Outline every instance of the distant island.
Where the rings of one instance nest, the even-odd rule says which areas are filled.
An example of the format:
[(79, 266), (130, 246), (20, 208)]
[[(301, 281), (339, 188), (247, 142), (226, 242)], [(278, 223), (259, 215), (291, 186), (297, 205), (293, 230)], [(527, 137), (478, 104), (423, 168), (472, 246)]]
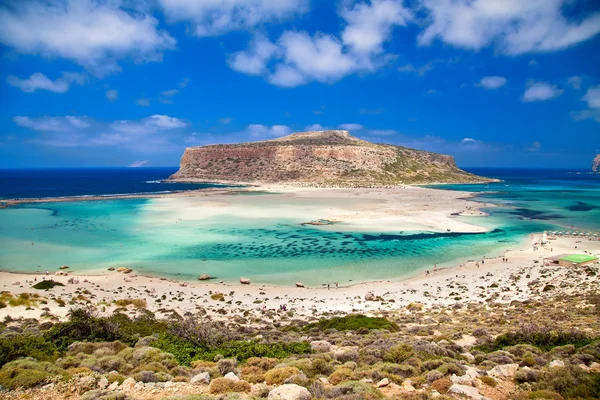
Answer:
[(369, 187), (396, 186), (406, 184), (461, 183), (489, 182), (493, 180), (471, 174), (458, 168), (452, 156), (439, 154), (387, 144), (376, 144), (352, 136), (346, 130), (325, 130), (295, 133), (278, 139), (247, 143), (211, 145), (187, 148), (181, 160), (180, 169), (170, 177), (171, 181), (235, 182), (254, 183), (275, 183), (296, 184), (302, 186), (341, 187)]
[(600, 173), (600, 154), (597, 154), (594, 159), (592, 163), (592, 172), (599, 173)]

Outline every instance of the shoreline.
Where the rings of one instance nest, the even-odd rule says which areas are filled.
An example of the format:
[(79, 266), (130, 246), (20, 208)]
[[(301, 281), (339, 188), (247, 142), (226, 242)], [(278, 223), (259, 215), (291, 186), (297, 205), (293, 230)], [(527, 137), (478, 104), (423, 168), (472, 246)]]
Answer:
[[(55, 271), (61, 275), (38, 273), (0, 272), (1, 290), (17, 295), (21, 293), (36, 293), (46, 299), (47, 304), (27, 309), (23, 306), (0, 308), (0, 317), (41, 317), (46, 311), (60, 319), (64, 318), (71, 307), (90, 305), (103, 308), (103, 313), (109, 314), (119, 307), (114, 302), (120, 299), (143, 299), (147, 301), (146, 309), (159, 314), (175, 311), (181, 314), (202, 308), (213, 318), (222, 319), (251, 314), (258, 315), (285, 305), (299, 318), (313, 320), (324, 316), (357, 313), (376, 315), (413, 304), (428, 308), (446, 305), (475, 303), (523, 301), (551, 296), (597, 290), (600, 280), (600, 274), (585, 274), (585, 268), (599, 269), (599, 263), (588, 267), (543, 266), (542, 257), (569, 252), (584, 252), (600, 256), (600, 241), (580, 238), (558, 238), (535, 251), (531, 248), (505, 249), (500, 255), (455, 264), (451, 267), (443, 267), (400, 280), (378, 280), (367, 282), (357, 282), (352, 285), (299, 287), (252, 283), (248, 285), (237, 283), (202, 281), (191, 282), (165, 278), (140, 275), (135, 270), (127, 275), (113, 270), (97, 274), (79, 274), (66, 270)], [(30, 286), (43, 279), (50, 279), (65, 284), (49, 290), (35, 290)], [(224, 294), (224, 300), (214, 300), (214, 294)], [(370, 293), (375, 301), (365, 300)], [(59, 298), (66, 306), (59, 306)], [(135, 308), (129, 307), (130, 312), (136, 312)]]

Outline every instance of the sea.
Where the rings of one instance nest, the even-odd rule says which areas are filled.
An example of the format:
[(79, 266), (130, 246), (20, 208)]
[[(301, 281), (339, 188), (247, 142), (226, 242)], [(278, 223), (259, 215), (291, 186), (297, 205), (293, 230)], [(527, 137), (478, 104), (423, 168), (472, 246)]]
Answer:
[[(473, 200), (496, 206), (484, 209), (489, 217), (455, 217), (472, 224), (486, 227), (490, 231), (483, 233), (408, 231), (357, 232), (337, 228), (300, 225), (304, 221), (275, 214), (272, 218), (257, 217), (250, 212), (242, 218), (225, 213), (187, 220), (178, 219), (165, 198), (121, 198), (96, 201), (52, 201), (56, 197), (89, 196), (140, 193), (157, 193), (203, 189), (216, 185), (165, 183), (161, 181), (178, 168), (120, 168), (88, 169), (0, 170), (0, 199), (29, 198), (49, 198), (44, 203), (25, 203), (0, 209), (0, 270), (43, 274), (66, 264), (75, 272), (95, 273), (111, 267), (131, 267), (141, 274), (194, 281), (205, 272), (219, 280), (235, 282), (243, 275), (258, 283), (288, 285), (298, 281), (314, 286), (337, 282), (342, 285), (368, 281), (404, 279), (420, 273), (436, 264), (440, 268), (483, 257), (501, 255), (507, 248), (523, 248), (530, 245), (530, 234), (546, 231), (600, 232), (600, 175), (577, 170), (470, 168), (469, 173), (500, 179), (496, 183), (465, 185), (436, 185), (439, 190), (464, 190), (477, 193)], [(266, 201), (260, 206), (268, 209), (283, 206)]]

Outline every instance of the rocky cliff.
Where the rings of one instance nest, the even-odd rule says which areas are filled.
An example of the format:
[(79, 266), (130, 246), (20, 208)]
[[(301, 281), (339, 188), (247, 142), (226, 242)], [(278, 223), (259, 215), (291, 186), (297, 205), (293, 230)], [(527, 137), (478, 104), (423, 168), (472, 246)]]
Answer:
[(366, 187), (405, 184), (450, 183), (461, 183), (487, 181), (486, 179), (468, 173), (458, 168), (452, 156), (416, 150), (392, 145), (371, 143), (351, 136), (348, 131), (331, 130), (295, 133), (278, 139), (259, 142), (204, 146), (187, 148), (181, 160), (180, 169), (168, 180), (181, 181), (219, 181), (253, 183), (287, 183), (311, 186), (343, 186)]
[(600, 154), (597, 154), (592, 163), (592, 171), (598, 173), (600, 173)]

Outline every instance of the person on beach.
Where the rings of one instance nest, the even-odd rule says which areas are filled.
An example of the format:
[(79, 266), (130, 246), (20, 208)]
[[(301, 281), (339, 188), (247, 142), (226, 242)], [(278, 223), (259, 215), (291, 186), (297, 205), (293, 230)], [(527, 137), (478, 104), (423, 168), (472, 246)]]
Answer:
[(330, 289), (330, 284), (327, 284), (327, 287), (329, 291)]

